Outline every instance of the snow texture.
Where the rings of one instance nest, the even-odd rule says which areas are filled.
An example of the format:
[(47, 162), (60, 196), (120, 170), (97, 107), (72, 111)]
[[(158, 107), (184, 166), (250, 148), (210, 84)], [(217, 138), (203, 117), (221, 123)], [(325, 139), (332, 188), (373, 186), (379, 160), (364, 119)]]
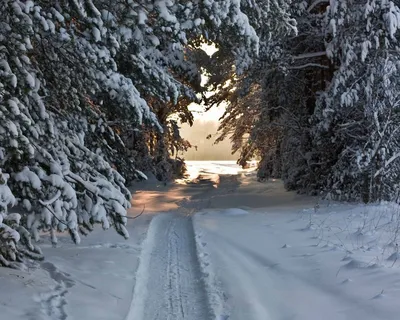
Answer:
[[(147, 213), (127, 225), (132, 237), (124, 243), (115, 234), (98, 230), (81, 246), (69, 245), (67, 237), (59, 236), (59, 249), (48, 245), (43, 249), (48, 259), (27, 271), (0, 269), (0, 285), (7, 288), (7, 292), (0, 291), (1, 315), (10, 320), (31, 318), (49, 320), (69, 319), (106, 320), (188, 319), (193, 320), (236, 320), (297, 319), (306, 320), (333, 319), (398, 320), (398, 301), (400, 294), (397, 236), (400, 207), (390, 203), (372, 206), (319, 202), (315, 198), (284, 191), (281, 181), (257, 182), (254, 172), (242, 170), (233, 163), (191, 163), (188, 170), (198, 173), (192, 182), (167, 186), (145, 181), (142, 192), (136, 194), (137, 201), (147, 200), (151, 209), (173, 201), (178, 205), (169, 211)], [(238, 174), (219, 174), (225, 166), (229, 171), (235, 169)], [(215, 174), (219, 175), (218, 188), (212, 178)], [(226, 212), (247, 213), (232, 216)]]

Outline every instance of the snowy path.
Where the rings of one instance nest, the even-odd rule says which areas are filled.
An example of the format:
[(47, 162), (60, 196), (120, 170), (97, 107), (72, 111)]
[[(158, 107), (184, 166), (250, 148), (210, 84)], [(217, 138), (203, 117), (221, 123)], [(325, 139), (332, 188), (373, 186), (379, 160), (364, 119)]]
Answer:
[(194, 234), (191, 217), (180, 214), (163, 214), (154, 218), (149, 228), (147, 239), (144, 245), (141, 257), (142, 261), (138, 271), (136, 287), (130, 312), (125, 320), (145, 319), (150, 320), (206, 320), (210, 317), (206, 294), (201, 277), (196, 251)]
[[(269, 218), (251, 217), (251, 224), (248, 217), (219, 217), (215, 219), (205, 216), (197, 220), (197, 225), (199, 236), (198, 242), (202, 243), (204, 258), (208, 265), (208, 273), (220, 280), (223, 294), (219, 301), (224, 309), (223, 314), (228, 314), (230, 320), (250, 319), (255, 320), (288, 320), (294, 319), (315, 320), (322, 319), (333, 320), (356, 319), (398, 319), (398, 314), (393, 313), (396, 309), (400, 310), (394, 303), (388, 311), (385, 305), (371, 299), (382, 290), (375, 283), (368, 283), (370, 273), (377, 270), (344, 270), (337, 278), (338, 264), (341, 259), (332, 251), (337, 260), (323, 259), (320, 248), (314, 247), (307, 232), (297, 231), (296, 237), (288, 236), (289, 226), (296, 227), (304, 221), (288, 222), (278, 218), (274, 220), (278, 223), (271, 227), (265, 221)], [(382, 271), (379, 285), (383, 287), (391, 287), (391, 278), (385, 279)], [(358, 279), (355, 285), (345, 281), (349, 275)]]
[(280, 180), (257, 184), (252, 173), (240, 171), (234, 164), (205, 162), (192, 164), (191, 181), (180, 181), (170, 186), (148, 184), (134, 195), (135, 216), (146, 203), (146, 213), (138, 219), (129, 222), (130, 239), (125, 241), (112, 231), (97, 230), (76, 247), (67, 237), (60, 237), (59, 248), (54, 248), (47, 242), (42, 243), (46, 259), (39, 268), (32, 268), (27, 272), (0, 268), (0, 287), (8, 289), (0, 291), (0, 319), (17, 320), (313, 320), (398, 320), (400, 316), (400, 256), (396, 243), (400, 222), (400, 206), (388, 205), (372, 206), (320, 203), (316, 207), (316, 199), (284, 191)]

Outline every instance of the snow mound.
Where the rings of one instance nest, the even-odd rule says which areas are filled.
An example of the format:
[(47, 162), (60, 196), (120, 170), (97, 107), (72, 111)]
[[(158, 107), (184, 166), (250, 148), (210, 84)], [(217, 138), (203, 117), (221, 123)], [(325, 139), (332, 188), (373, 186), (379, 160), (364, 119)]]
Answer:
[(400, 260), (400, 253), (398, 252), (396, 252), (392, 254), (386, 259), (389, 261), (395, 261)]
[(249, 212), (245, 210), (237, 208), (231, 208), (223, 211), (222, 213), (229, 216), (238, 216), (245, 215), (249, 214)]
[(379, 268), (382, 266), (377, 263), (372, 263), (374, 264), (368, 263), (354, 259), (351, 259), (348, 263), (343, 266), (344, 268), (349, 269), (374, 269)]
[(297, 230), (300, 231), (307, 231), (316, 230), (316, 226), (312, 223), (308, 223), (306, 227), (305, 227)]
[(343, 284), (344, 284), (352, 282), (352, 280), (348, 278), (344, 280), (340, 283)]
[(377, 232), (372, 231), (369, 231), (365, 232), (359, 229), (349, 235), (349, 239), (352, 240), (350, 239), (356, 240), (360, 240), (373, 239), (373, 238), (376, 233)]
[(358, 269), (367, 268), (368, 266), (368, 264), (366, 263), (355, 259), (351, 259), (348, 263), (344, 265), (345, 268), (350, 269)]

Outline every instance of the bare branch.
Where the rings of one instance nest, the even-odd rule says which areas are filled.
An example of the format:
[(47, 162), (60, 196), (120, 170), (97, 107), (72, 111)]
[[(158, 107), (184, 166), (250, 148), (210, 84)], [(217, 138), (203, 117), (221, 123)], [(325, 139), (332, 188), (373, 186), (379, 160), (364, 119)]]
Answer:
[(289, 67), (288, 69), (296, 70), (297, 69), (302, 69), (310, 67), (315, 67), (325, 69), (330, 69), (328, 68), (330, 67), (319, 64), (315, 63), (307, 63), (302, 65)]
[(317, 57), (326, 56), (326, 51), (321, 51), (317, 52), (313, 52), (301, 54), (296, 56), (292, 56), (293, 61), (294, 60), (298, 60), (310, 58)]
[(132, 219), (133, 220), (138, 218), (144, 213), (145, 209), (145, 204), (141, 212), (141, 213), (134, 217), (132, 217), (126, 216), (127, 219)]

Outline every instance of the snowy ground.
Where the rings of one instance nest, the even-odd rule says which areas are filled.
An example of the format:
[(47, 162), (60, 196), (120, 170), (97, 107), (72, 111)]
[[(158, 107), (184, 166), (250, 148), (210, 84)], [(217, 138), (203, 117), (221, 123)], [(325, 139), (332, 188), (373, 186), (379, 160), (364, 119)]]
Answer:
[(8, 290), (0, 290), (0, 319), (77, 320), (184, 320), (270, 320), (370, 319), (383, 320), (400, 319), (400, 256), (397, 243), (400, 226), (400, 208), (389, 204), (374, 206), (351, 205), (320, 202), (313, 198), (285, 192), (280, 181), (257, 183), (251, 170), (243, 171), (231, 162), (194, 162), (190, 164), (190, 177), (167, 186), (157, 184), (152, 181), (140, 186), (141, 190), (135, 192), (131, 215), (137, 215), (146, 204), (145, 214), (129, 223), (130, 238), (127, 242), (112, 232), (97, 231), (82, 241), (81, 246), (73, 246), (66, 237), (56, 249), (43, 242), (46, 259), (39, 268), (24, 272), (0, 268), (0, 287)]

